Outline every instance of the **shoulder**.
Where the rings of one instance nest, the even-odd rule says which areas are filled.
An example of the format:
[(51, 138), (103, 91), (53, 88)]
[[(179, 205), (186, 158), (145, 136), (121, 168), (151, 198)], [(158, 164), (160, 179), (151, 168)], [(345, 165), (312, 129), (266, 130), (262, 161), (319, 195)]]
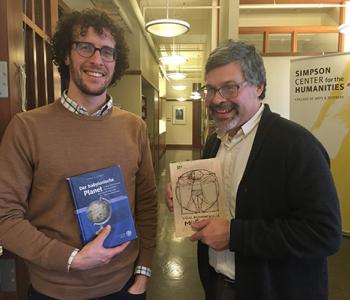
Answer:
[(260, 122), (260, 127), (265, 130), (271, 134), (283, 136), (287, 138), (298, 137), (312, 138), (313, 139), (315, 138), (311, 132), (307, 129), (301, 125), (291, 120), (285, 118), (276, 113), (270, 111), (269, 107), (266, 106)]
[(27, 111), (18, 113), (15, 115), (15, 119), (18, 119), (24, 121), (28, 121), (35, 120), (36, 122), (42, 119), (49, 120), (54, 116), (57, 115), (60, 110), (61, 105), (59, 100), (56, 100), (56, 101), (47, 105), (43, 106)]
[(141, 118), (141, 117), (134, 113), (120, 108), (116, 106), (113, 106), (113, 110), (112, 113), (114, 116), (118, 116), (120, 118), (124, 118), (130, 120), (134, 122), (138, 122), (143, 121)]
[(326, 150), (320, 141), (307, 129), (301, 125), (291, 120), (282, 117), (270, 111), (264, 117), (264, 113), (259, 126), (258, 133), (259, 137), (262, 137), (268, 144), (272, 144), (281, 149), (298, 152), (313, 153), (317, 152), (328, 158), (328, 155)]
[(114, 105), (113, 110), (111, 115), (112, 121), (116, 123), (123, 128), (128, 131), (133, 131), (138, 130), (145, 131), (147, 130), (147, 126), (144, 120), (139, 116), (134, 113), (121, 109), (115, 106)]

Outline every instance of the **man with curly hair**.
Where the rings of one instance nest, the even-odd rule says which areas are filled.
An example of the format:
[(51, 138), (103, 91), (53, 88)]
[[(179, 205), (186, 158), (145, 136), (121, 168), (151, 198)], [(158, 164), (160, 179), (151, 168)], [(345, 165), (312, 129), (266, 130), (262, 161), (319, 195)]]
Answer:
[[(0, 147), (0, 242), (5, 248), (23, 258), (28, 266), (31, 283), (27, 299), (146, 299), (146, 282), (151, 273), (150, 269), (155, 243), (157, 216), (156, 188), (146, 127), (145, 123), (137, 116), (113, 106), (113, 99), (107, 92), (107, 88), (121, 78), (128, 66), (128, 50), (122, 28), (113, 22), (105, 13), (93, 10), (85, 10), (81, 12), (73, 12), (60, 19), (52, 41), (55, 63), (58, 67), (65, 88), (60, 99), (49, 105), (15, 115), (8, 126)], [(73, 205), (66, 178), (75, 175), (117, 164), (121, 166), (127, 191), (137, 230), (138, 239), (112, 248), (104, 248), (103, 243), (110, 232), (110, 227), (106, 226), (95, 239), (84, 246), (81, 241), (79, 227), (75, 218)]]

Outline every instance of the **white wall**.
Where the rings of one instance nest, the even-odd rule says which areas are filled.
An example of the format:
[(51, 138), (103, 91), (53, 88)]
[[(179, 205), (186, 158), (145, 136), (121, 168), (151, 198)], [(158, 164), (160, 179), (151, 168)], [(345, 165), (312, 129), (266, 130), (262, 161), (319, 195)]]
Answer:
[(293, 59), (301, 58), (294, 56), (292, 57), (265, 57), (263, 58), (266, 71), (267, 83), (267, 87), (266, 96), (264, 102), (270, 105), (271, 110), (275, 112), (288, 119), (290, 115), (290, 61)]
[[(175, 145), (192, 145), (192, 101), (186, 101), (182, 102), (178, 101), (166, 101), (166, 144)], [(173, 124), (173, 106), (184, 106), (186, 113), (186, 124)]]
[(263, 57), (266, 71), (267, 82), (266, 95), (264, 102), (270, 105), (271, 110), (277, 113), (286, 118), (289, 118), (289, 104), (290, 72), (290, 57)]

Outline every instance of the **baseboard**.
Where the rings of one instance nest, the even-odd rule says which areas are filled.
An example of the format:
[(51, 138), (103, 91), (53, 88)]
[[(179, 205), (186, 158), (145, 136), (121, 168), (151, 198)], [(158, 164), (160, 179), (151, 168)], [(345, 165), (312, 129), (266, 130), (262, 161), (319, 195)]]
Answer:
[(166, 146), (166, 150), (191, 150), (193, 149), (193, 145), (187, 145), (171, 144), (167, 144)]

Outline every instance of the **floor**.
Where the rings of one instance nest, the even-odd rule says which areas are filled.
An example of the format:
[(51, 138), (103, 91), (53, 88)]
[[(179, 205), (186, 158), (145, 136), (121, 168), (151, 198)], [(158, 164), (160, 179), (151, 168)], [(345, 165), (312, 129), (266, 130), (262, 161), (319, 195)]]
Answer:
[[(179, 239), (174, 236), (174, 222), (172, 214), (168, 210), (165, 204), (164, 197), (164, 187), (169, 181), (169, 163), (177, 161), (190, 160), (199, 158), (199, 152), (190, 150), (167, 150), (160, 160), (160, 172), (158, 188), (159, 213), (158, 232), (158, 241), (152, 270), (153, 274), (149, 283), (147, 295), (147, 300), (203, 300), (204, 296), (197, 272), (196, 253), (196, 243), (191, 242), (187, 239)], [(344, 237), (341, 249), (337, 254), (329, 258), (329, 300), (350, 300), (350, 238)]]

